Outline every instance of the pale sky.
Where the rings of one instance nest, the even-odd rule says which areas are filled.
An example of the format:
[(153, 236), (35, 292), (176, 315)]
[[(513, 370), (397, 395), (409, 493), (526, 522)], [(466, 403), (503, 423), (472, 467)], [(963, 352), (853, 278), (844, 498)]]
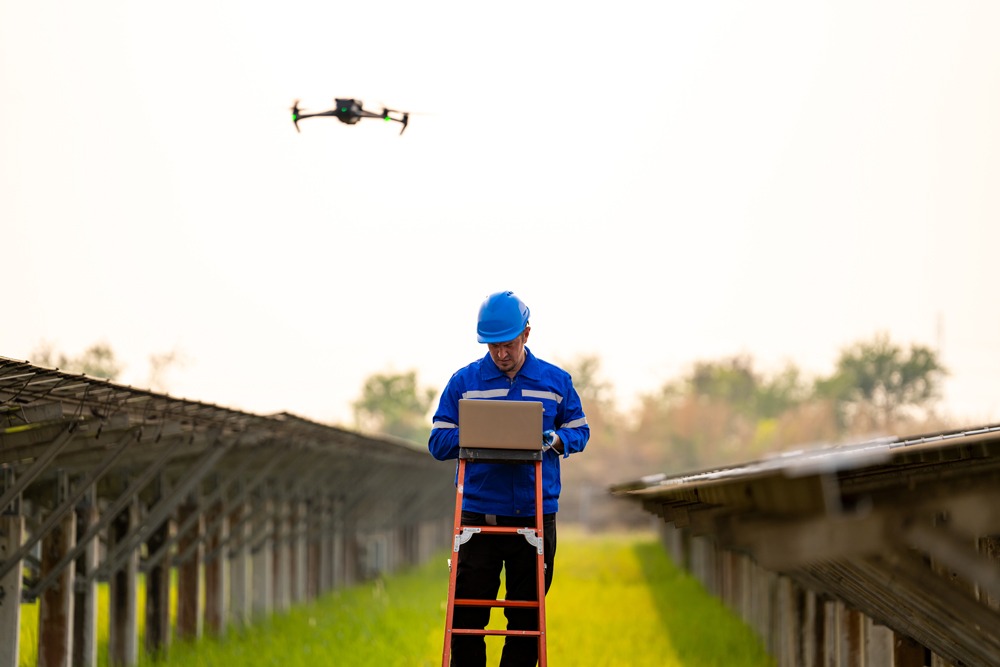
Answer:
[[(120, 381), (146, 387), (149, 354), (175, 351), (185, 360), (165, 377), (169, 394), (260, 413), (285, 410), (320, 421), (345, 423), (367, 375), (416, 369), (422, 384), (441, 389), (453, 371), (486, 352), (475, 340), (475, 312), (488, 292), (513, 288), (532, 308), (531, 350), (555, 362), (596, 354), (622, 405), (684, 373), (693, 361), (750, 353), (764, 372), (792, 362), (809, 374), (829, 374), (841, 348), (885, 330), (897, 343), (934, 346), (952, 373), (945, 385), (947, 412), (973, 425), (1000, 418), (1000, 314), (994, 256), (1000, 243), (1000, 8), (996, 1), (654, 2), (207, 2), (0, 2), (0, 240), (4, 306), (0, 320), (0, 356), (27, 360), (42, 341), (73, 357), (95, 342), (108, 342), (126, 366)], [(288, 110), (296, 98), (304, 110), (328, 110), (337, 96), (414, 112), (406, 133), (376, 120), (349, 127), (331, 118), (305, 119), (296, 135)]]

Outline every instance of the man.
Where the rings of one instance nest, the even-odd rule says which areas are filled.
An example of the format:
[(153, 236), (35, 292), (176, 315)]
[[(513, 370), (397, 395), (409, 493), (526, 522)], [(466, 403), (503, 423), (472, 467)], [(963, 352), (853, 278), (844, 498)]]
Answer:
[[(488, 354), (456, 372), (447, 383), (434, 416), (428, 450), (438, 460), (457, 459), (459, 454), (458, 399), (533, 400), (543, 403), (543, 433), (538, 434), (545, 446), (543, 465), (543, 525), (546, 592), (551, 585), (556, 547), (556, 516), (561, 485), (559, 460), (584, 449), (589, 438), (589, 429), (579, 396), (567, 371), (535, 357), (526, 346), (530, 331), (528, 307), (511, 291), (492, 293), (480, 306), (477, 330), (479, 342), (487, 344)], [(507, 600), (536, 600), (536, 551), (521, 535), (477, 535), (461, 546), (458, 556), (455, 597), (462, 599), (497, 599), (502, 569), (506, 568)], [(461, 525), (535, 526), (535, 474), (533, 465), (512, 465), (475, 462), (466, 466)], [(506, 637), (500, 667), (528, 666), (537, 664), (538, 641), (533, 637)], [(485, 666), (486, 662), (485, 639), (477, 636), (455, 636), (452, 647), (452, 666)], [(454, 613), (454, 627), (483, 629), (489, 621), (490, 608), (456, 606)], [(509, 629), (537, 629), (537, 610), (505, 608)]]

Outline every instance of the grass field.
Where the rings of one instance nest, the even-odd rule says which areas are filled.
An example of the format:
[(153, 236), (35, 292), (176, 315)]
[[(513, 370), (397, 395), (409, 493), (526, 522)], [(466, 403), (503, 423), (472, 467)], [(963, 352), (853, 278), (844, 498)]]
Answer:
[[(640, 534), (590, 536), (561, 529), (554, 582), (547, 599), (549, 665), (655, 667), (773, 666), (754, 634), (690, 577), (675, 567), (652, 535)], [(431, 562), (398, 575), (337, 592), (246, 630), (233, 630), (224, 637), (191, 644), (174, 643), (163, 666), (228, 667), (232, 665), (302, 667), (320, 665), (355, 667), (414, 667), (440, 665), (447, 585), (446, 554)], [(486, 638), (491, 666), (497, 666), (502, 638)], [(502, 612), (495, 610), (491, 627), (502, 627)], [(22, 657), (36, 653), (24, 646), (23, 632)], [(153, 665), (152, 659), (143, 658), (140, 664)], [(24, 667), (35, 663), (21, 659)]]

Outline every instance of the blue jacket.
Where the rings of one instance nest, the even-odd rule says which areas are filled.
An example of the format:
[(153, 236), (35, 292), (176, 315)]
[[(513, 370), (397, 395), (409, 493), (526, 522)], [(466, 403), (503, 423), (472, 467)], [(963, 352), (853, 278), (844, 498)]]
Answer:
[[(554, 365), (537, 358), (525, 347), (525, 360), (517, 375), (512, 379), (503, 374), (493, 362), (489, 354), (461, 369), (452, 376), (444, 390), (434, 417), (428, 447), (431, 454), (438, 460), (457, 459), (459, 454), (458, 401), (462, 398), (479, 398), (499, 400), (537, 400), (543, 404), (543, 430), (555, 429), (563, 444), (564, 456), (583, 451), (589, 438), (590, 430), (578, 395), (567, 372)], [(466, 466), (463, 509), (471, 512), (509, 516), (533, 516), (535, 512), (534, 500), (535, 486), (534, 466), (471, 462)], [(543, 463), (543, 513), (557, 513), (561, 486), (559, 454), (550, 449), (545, 453)]]

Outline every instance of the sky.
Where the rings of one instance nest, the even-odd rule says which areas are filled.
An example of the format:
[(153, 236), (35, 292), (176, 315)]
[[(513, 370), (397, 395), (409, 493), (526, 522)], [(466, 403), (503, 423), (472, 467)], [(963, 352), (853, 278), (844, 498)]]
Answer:
[[(422, 386), (442, 389), (453, 371), (486, 353), (474, 338), (477, 309), (488, 293), (511, 288), (532, 308), (530, 349), (559, 364), (594, 355), (622, 407), (684, 373), (695, 362), (749, 353), (762, 373), (793, 363), (809, 375), (828, 375), (841, 349), (885, 331), (897, 344), (931, 346), (949, 369), (942, 410), (971, 426), (1000, 419), (1000, 325), (994, 257), (1000, 241), (1000, 4), (993, 1), (795, 1), (470, 3), (466, 2), (146, 2), (0, 1), (0, 265), (4, 279), (0, 356), (28, 361), (43, 343), (74, 357), (98, 341), (109, 344), (124, 367), (120, 382), (150, 387), (149, 356), (176, 354), (161, 387), (172, 395), (264, 414), (286, 411), (323, 422), (348, 424), (365, 378), (375, 373), (416, 371)], [(350, 127), (328, 117), (303, 120), (296, 134), (288, 110), (296, 99), (304, 111), (328, 110), (337, 96), (413, 112), (408, 129), (372, 119)]]

